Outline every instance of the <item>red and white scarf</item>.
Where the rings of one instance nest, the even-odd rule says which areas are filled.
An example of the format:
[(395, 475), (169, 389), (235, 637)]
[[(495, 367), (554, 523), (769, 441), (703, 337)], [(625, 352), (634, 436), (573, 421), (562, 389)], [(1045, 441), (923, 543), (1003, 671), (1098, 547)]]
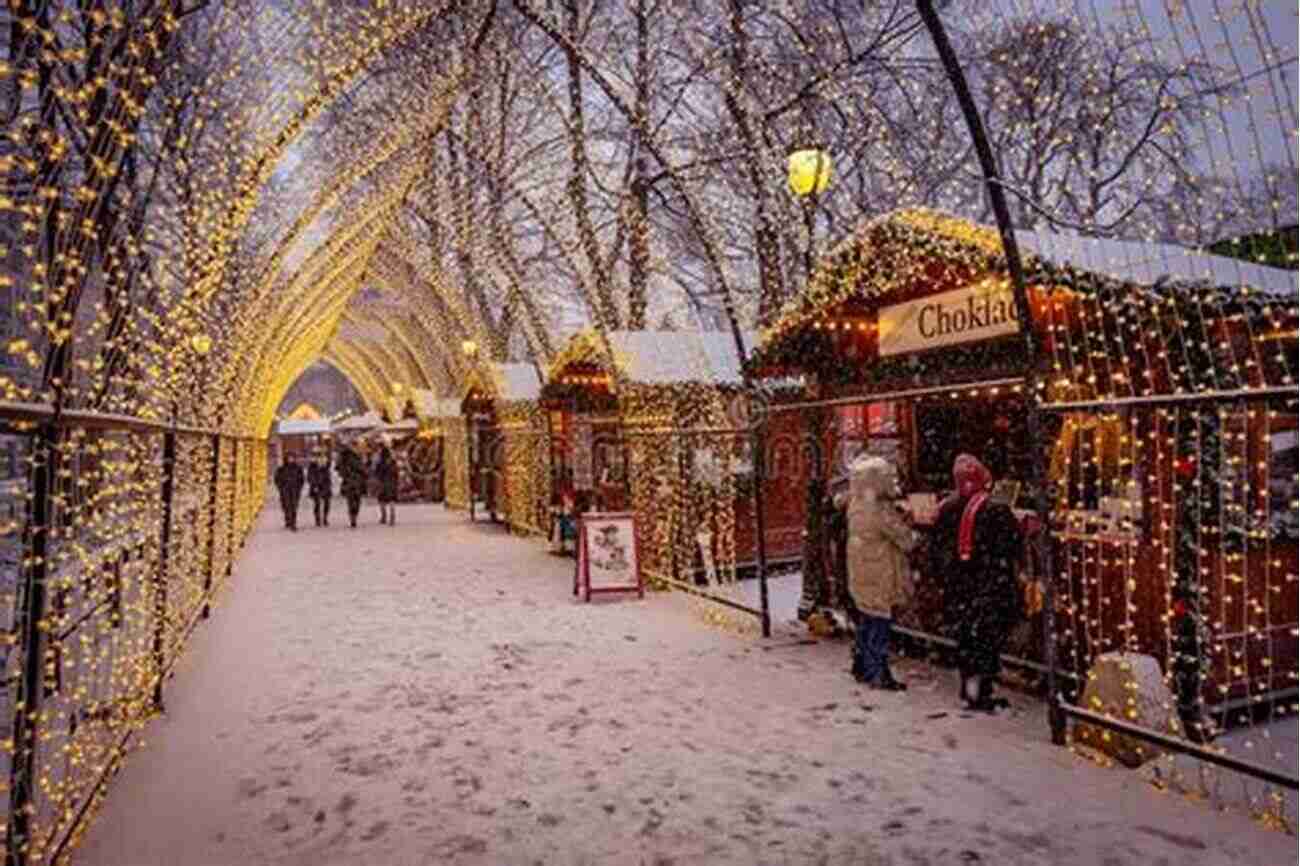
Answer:
[(977, 514), (988, 498), (988, 489), (992, 481), (991, 472), (975, 457), (968, 454), (960, 454), (954, 462), (953, 475), (958, 497), (969, 497), (959, 525), (958, 538), (958, 554), (961, 561), (968, 561), (972, 555), (974, 543), (974, 527)]

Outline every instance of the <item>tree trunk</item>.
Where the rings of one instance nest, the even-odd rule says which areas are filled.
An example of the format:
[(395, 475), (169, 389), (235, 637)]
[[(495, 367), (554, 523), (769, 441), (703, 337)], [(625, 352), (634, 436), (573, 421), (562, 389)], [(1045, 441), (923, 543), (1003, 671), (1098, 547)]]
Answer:
[(592, 312), (604, 331), (614, 330), (619, 327), (619, 314), (613, 299), (608, 272), (602, 261), (586, 194), (586, 179), (590, 168), (585, 145), (585, 126), (581, 77), (582, 73), (577, 47), (581, 34), (578, 0), (566, 0), (565, 7), (568, 38), (563, 44), (568, 74), (568, 92), (570, 107), (568, 130), (571, 146), (571, 170), (568, 191), (578, 229), (579, 240), (592, 273), (598, 308)]
[(770, 210), (770, 193), (762, 167), (765, 155), (754, 129), (751, 115), (738, 92), (744, 79), (748, 53), (748, 37), (744, 26), (741, 0), (730, 0), (731, 51), (727, 53), (734, 86), (725, 90), (724, 103), (743, 141), (746, 173), (754, 190), (756, 206), (754, 236), (760, 281), (759, 321), (764, 324), (779, 307), (785, 296), (784, 280), (780, 265), (780, 236), (772, 222)]
[[(648, 203), (648, 189), (646, 183), (646, 167), (639, 143), (634, 140), (635, 166), (632, 187), (633, 213), (629, 244), (629, 261), (628, 328), (639, 331), (645, 328), (649, 261), (650, 257)], [(650, 104), (650, 73), (646, 0), (636, 0), (637, 49), (635, 110), (640, 123), (649, 126)]]

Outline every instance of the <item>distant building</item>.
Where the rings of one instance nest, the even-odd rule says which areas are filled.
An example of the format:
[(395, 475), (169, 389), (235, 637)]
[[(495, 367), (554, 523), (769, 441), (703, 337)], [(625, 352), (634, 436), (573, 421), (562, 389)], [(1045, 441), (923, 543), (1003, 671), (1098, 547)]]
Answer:
[(360, 414), (367, 410), (360, 395), (348, 379), (333, 366), (323, 362), (317, 362), (308, 368), (291, 387), (282, 400), (276, 414), (282, 418), (288, 418), (305, 404), (323, 417), (332, 418), (346, 412)]

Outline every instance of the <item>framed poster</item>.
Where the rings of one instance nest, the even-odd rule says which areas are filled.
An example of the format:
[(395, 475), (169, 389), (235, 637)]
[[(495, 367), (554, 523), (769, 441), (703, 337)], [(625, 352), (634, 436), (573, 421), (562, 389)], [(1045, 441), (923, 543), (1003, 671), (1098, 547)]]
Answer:
[(572, 455), (573, 489), (579, 491), (590, 491), (594, 486), (594, 443), (593, 426), (590, 421), (583, 420), (575, 423), (573, 428)]
[(635, 515), (630, 512), (589, 512), (579, 516), (574, 592), (588, 602), (593, 593), (635, 591), (639, 597), (644, 597), (644, 585), (639, 564)]

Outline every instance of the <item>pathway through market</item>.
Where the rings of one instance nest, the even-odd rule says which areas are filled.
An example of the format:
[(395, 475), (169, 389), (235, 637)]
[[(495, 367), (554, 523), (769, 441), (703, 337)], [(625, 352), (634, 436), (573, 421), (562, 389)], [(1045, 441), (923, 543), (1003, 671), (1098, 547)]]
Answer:
[(402, 507), (395, 527), (380, 527), (369, 504), (363, 526), (285, 532), (267, 508), (212, 619), (202, 625), (166, 694), (167, 715), (144, 730), (145, 748), (125, 764), (74, 862), (86, 866), (273, 864), (803, 864), (1275, 864), (1294, 861), (1295, 839), (1153, 788), (1131, 772), (1098, 767), (1049, 742), (1040, 702), (1014, 693), (1011, 715), (970, 717), (956, 709), (954, 673), (911, 661), (899, 664), (912, 689), (899, 695), (856, 687), (846, 673), (847, 649), (840, 641), (807, 642), (806, 633), (781, 624), (771, 641), (707, 625), (685, 595), (658, 593), (581, 604), (571, 597), (573, 561), (437, 506)]

